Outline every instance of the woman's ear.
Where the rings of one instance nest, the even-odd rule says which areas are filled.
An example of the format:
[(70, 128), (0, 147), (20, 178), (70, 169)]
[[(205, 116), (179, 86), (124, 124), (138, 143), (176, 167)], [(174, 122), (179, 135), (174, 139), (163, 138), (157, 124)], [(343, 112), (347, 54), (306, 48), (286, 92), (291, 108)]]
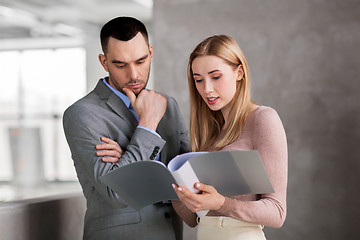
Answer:
[(242, 65), (242, 64), (238, 66), (237, 71), (237, 81), (241, 81), (243, 79), (244, 75), (244, 71)]

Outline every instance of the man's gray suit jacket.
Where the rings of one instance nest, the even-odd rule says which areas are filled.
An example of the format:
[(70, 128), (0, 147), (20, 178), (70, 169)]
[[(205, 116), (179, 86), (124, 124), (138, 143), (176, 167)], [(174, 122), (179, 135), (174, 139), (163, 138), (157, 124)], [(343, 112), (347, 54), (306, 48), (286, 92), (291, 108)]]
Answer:
[[(153, 160), (161, 151), (161, 161), (166, 164), (176, 155), (189, 151), (188, 133), (177, 104), (173, 98), (166, 96), (167, 102), (167, 109), (156, 130), (160, 134), (161, 138), (146, 130), (137, 127), (137, 121), (133, 115), (118, 96), (117, 96), (100, 80), (94, 90), (68, 108), (65, 112), (63, 118), (63, 124), (65, 133), (71, 152), (78, 178), (87, 201), (87, 207), (84, 225), (84, 239), (182, 239), (182, 222), (174, 212), (171, 205), (160, 203), (148, 206), (139, 211), (135, 211), (115, 193), (100, 181), (99, 177), (123, 165), (142, 160)], [(103, 136), (115, 140), (125, 152), (117, 163), (105, 163), (96, 154), (96, 144), (104, 143), (99, 138)]]

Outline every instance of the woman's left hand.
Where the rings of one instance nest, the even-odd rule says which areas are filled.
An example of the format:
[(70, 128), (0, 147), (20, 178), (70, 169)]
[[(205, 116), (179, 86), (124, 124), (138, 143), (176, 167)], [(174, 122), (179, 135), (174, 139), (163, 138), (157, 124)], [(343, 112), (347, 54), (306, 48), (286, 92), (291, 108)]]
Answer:
[(212, 186), (201, 183), (196, 183), (194, 187), (202, 192), (200, 193), (194, 193), (184, 187), (173, 184), (173, 187), (180, 200), (193, 212), (196, 212), (204, 210), (219, 210), (223, 205), (225, 201), (225, 197), (218, 193), (216, 189)]

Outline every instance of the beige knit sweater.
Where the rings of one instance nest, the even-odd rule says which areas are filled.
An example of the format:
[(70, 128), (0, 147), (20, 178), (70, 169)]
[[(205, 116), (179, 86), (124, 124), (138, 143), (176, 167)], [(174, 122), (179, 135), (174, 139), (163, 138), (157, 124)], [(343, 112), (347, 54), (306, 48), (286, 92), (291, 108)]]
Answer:
[[(208, 216), (227, 216), (247, 222), (262, 225), (274, 227), (281, 227), (284, 222), (286, 215), (286, 200), (287, 180), (288, 166), (287, 143), (285, 132), (281, 121), (276, 111), (270, 107), (260, 106), (254, 110), (249, 114), (245, 125), (242, 132), (236, 141), (222, 149), (221, 151), (230, 150), (258, 150), (263, 162), (275, 192), (270, 194), (254, 195), (241, 195), (230, 198), (226, 197), (224, 205), (217, 211), (209, 211)], [(176, 211), (179, 215), (189, 226), (194, 227), (197, 225), (196, 220), (196, 214), (192, 213), (186, 206), (179, 201), (173, 201), (173, 205)]]

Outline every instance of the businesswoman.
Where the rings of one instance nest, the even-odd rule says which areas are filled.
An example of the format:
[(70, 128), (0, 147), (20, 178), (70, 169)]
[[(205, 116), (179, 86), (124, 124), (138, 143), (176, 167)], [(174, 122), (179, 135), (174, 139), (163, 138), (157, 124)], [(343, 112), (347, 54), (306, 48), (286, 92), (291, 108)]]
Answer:
[[(269, 107), (256, 105), (251, 99), (250, 92), (250, 82), (247, 62), (240, 48), (233, 38), (223, 35), (219, 35), (210, 37), (199, 43), (189, 57), (187, 74), (190, 98), (190, 136), (192, 151), (258, 150), (275, 191), (274, 193), (257, 195), (253, 194), (236, 196), (231, 198), (219, 194), (214, 187), (197, 182), (196, 186), (202, 193), (196, 194), (181, 186), (173, 185), (180, 201), (173, 201), (174, 208), (180, 216), (189, 226), (193, 227), (199, 224), (197, 233), (198, 239), (266, 239), (262, 230), (263, 226), (281, 227), (286, 217), (287, 159), (287, 144), (285, 132), (281, 121), (276, 111)], [(205, 217), (197, 218), (195, 212), (203, 210), (210, 210)]]

